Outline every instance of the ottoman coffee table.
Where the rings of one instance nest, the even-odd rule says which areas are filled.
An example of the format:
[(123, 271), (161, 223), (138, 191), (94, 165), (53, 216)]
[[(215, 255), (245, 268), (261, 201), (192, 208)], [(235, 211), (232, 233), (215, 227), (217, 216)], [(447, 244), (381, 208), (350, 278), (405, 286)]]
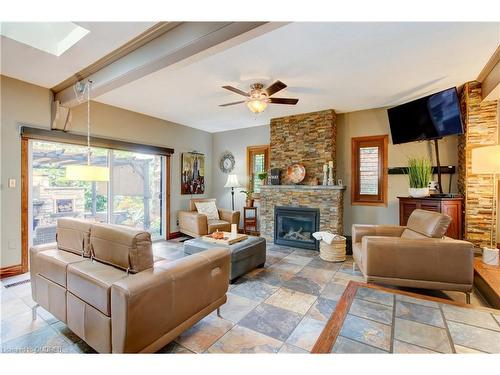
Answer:
[(266, 261), (266, 243), (265, 238), (253, 236), (248, 236), (248, 238), (232, 245), (225, 245), (209, 242), (199, 238), (195, 238), (184, 242), (184, 253), (190, 255), (207, 250), (208, 249), (219, 247), (225, 247), (230, 249), (231, 255), (231, 269), (230, 280), (231, 282), (237, 278), (258, 267), (263, 267)]

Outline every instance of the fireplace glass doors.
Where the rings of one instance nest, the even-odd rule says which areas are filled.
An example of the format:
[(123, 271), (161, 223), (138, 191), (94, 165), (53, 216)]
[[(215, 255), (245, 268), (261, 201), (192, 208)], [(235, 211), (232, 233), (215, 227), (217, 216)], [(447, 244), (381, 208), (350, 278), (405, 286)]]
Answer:
[(283, 245), (314, 250), (318, 250), (318, 240), (317, 242), (311, 234), (319, 230), (320, 214), (319, 209), (296, 207), (285, 207), (279, 206), (274, 209), (275, 213), (274, 228), (274, 244)]

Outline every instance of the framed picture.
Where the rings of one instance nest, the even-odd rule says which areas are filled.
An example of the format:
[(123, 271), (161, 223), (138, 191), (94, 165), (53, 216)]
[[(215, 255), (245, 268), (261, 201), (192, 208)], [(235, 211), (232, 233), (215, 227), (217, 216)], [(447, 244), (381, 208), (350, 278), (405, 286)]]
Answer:
[(181, 154), (181, 194), (185, 195), (204, 194), (205, 186), (204, 187), (205, 158), (204, 154), (189, 152)]

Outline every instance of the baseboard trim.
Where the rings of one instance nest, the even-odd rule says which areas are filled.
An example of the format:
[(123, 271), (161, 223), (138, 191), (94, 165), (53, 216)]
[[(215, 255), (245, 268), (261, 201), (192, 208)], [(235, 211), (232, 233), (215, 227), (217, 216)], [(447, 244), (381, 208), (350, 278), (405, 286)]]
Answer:
[(184, 235), (180, 232), (178, 231), (176, 232), (172, 232), (168, 234), (168, 240), (174, 239), (177, 238), (181, 237)]
[(17, 265), (0, 268), (0, 279), (4, 278), (18, 275), (23, 273), (22, 266), (23, 265), (19, 264)]

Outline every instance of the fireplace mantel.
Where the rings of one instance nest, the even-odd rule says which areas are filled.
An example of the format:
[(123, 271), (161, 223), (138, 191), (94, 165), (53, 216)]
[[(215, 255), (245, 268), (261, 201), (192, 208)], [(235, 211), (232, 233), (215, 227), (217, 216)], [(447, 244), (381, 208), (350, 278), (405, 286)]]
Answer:
[(259, 188), (262, 190), (272, 189), (275, 190), (289, 190), (287, 189), (294, 190), (345, 190), (346, 188), (345, 186), (327, 185), (263, 185)]

